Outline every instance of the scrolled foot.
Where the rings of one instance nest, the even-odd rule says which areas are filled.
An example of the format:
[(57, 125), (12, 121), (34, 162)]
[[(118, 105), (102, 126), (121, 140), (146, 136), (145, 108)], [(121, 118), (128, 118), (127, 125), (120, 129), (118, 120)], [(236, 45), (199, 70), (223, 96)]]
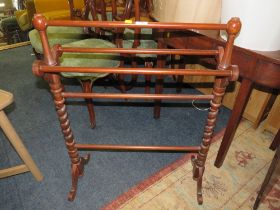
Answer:
[(79, 173), (79, 165), (77, 164), (72, 164), (71, 170), (72, 178), (72, 184), (71, 189), (68, 195), (68, 199), (69, 201), (73, 201), (75, 198), (77, 190), (78, 179), (80, 171)]
[(202, 205), (203, 203), (202, 188), (202, 175), (197, 181), (197, 201), (199, 205)]
[(203, 174), (204, 172), (205, 167), (203, 166), (198, 166), (197, 164), (197, 160), (195, 156), (192, 156), (191, 161), (192, 161), (193, 169), (193, 178), (197, 183), (197, 201), (199, 205), (203, 204), (202, 187)]
[(77, 189), (71, 189), (69, 193), (68, 194), (68, 201), (73, 201), (74, 200), (76, 195)]
[(202, 205), (203, 203), (203, 198), (202, 194), (197, 193), (197, 201), (199, 205)]
[(90, 158), (90, 154), (88, 154), (84, 157), (81, 157), (79, 165), (79, 177), (80, 177), (84, 175), (84, 165), (85, 165), (89, 162)]
[(74, 200), (76, 195), (78, 182), (78, 178), (84, 175), (84, 165), (87, 164), (90, 158), (90, 154), (88, 154), (84, 157), (80, 157), (80, 160), (78, 164), (72, 164), (71, 170), (72, 172), (72, 184), (71, 189), (68, 195), (68, 199), (69, 201), (73, 201)]
[(90, 126), (93, 130), (96, 126), (96, 122), (90, 122)]
[(193, 168), (193, 180), (197, 181), (199, 177), (199, 168), (197, 167), (196, 160), (197, 160), (195, 156), (193, 156), (191, 157), (191, 161)]

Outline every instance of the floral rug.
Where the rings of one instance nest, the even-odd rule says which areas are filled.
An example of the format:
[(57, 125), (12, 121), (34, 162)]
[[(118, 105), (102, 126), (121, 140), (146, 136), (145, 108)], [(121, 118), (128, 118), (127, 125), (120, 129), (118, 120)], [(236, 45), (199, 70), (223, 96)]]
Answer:
[[(133, 210), (137, 209), (154, 210), (204, 209), (202, 210), (211, 209), (252, 209), (257, 193), (263, 181), (274, 154), (274, 152), (268, 149), (273, 137), (270, 133), (263, 133), (261, 128), (254, 131), (250, 122), (243, 120), (238, 129), (234, 140), (223, 166), (219, 169), (214, 167), (214, 163), (221, 139), (224, 131), (219, 132), (214, 138), (209, 154), (204, 175), (203, 188), (203, 195), (204, 201), (203, 205), (198, 205), (196, 199), (196, 183), (192, 178), (192, 167), (190, 159), (190, 155), (184, 155), (183, 157), (137, 185), (104, 207), (103, 210)], [(276, 173), (271, 180), (271, 184), (265, 198), (260, 204), (259, 209), (280, 210), (280, 171), (278, 166)]]

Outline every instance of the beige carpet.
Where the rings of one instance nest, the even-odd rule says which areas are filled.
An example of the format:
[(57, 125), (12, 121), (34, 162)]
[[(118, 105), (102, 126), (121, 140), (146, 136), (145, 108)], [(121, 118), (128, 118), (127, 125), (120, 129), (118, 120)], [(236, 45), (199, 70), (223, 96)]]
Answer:
[[(126, 210), (138, 209), (153, 210), (167, 210), (222, 209), (245, 209), (252, 209), (255, 198), (273, 157), (274, 153), (268, 149), (273, 137), (270, 133), (263, 133), (261, 128), (254, 130), (248, 121), (242, 121), (239, 127), (233, 143), (227, 156), (225, 163), (220, 169), (213, 166), (223, 133), (221, 132), (216, 136), (214, 142), (211, 147), (206, 165), (203, 184), (203, 193), (204, 201), (203, 205), (199, 206), (196, 200), (196, 183), (192, 178), (192, 167), (190, 161), (190, 155), (185, 155), (179, 160), (168, 166), (136, 186), (131, 189), (103, 208), (105, 210), (117, 209)], [(277, 169), (277, 176), (273, 177), (271, 189), (266, 197), (259, 206), (259, 209), (270, 209), (275, 210), (280, 209), (280, 173)]]

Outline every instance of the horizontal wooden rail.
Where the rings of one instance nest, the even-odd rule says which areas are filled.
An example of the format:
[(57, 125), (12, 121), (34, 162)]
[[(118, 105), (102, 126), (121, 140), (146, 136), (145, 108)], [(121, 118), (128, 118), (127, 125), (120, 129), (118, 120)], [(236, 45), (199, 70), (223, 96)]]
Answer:
[(231, 77), (232, 75), (232, 71), (228, 70), (220, 70), (198, 69), (174, 69), (154, 68), (150, 68), (152, 69), (146, 68), (102, 68), (96, 67), (98, 68), (92, 67), (75, 67), (55, 66), (39, 65), (39, 70), (40, 72), (51, 73), (72, 72), (89, 73), (106, 73), (127, 74), (137, 74), (158, 75), (182, 75), (203, 76), (212, 76)]
[(160, 22), (134, 22), (130, 23), (123, 21), (90, 21), (74, 20), (76, 21), (70, 20), (48, 20), (46, 23), (47, 26), (58, 26), (79, 27), (94, 27), (115, 28), (142, 28), (175, 29), (181, 29), (186, 30), (190, 29), (203, 30), (225, 30), (229, 27), (228, 26), (227, 24), (197, 23), (182, 23)]
[(162, 49), (134, 48), (127, 49), (121, 48), (82, 48), (76, 47), (78, 48), (68, 47), (60, 47), (57, 51), (64, 52), (69, 52), (90, 53), (114, 53), (135, 54), (152, 54), (165, 55), (169, 54), (176, 55), (219, 55), (219, 51), (217, 50), (207, 50), (187, 49)]
[(75, 146), (77, 149), (84, 150), (88, 149), (89, 150), (119, 150), (138, 151), (169, 151), (188, 152), (196, 152), (200, 151), (200, 146), (149, 146), (125, 145), (114, 145), (106, 144), (102, 145), (94, 144), (75, 144)]
[(3, 169), (0, 170), (0, 178), (3, 178), (15, 175), (22, 173), (24, 173), (30, 171), (26, 165), (24, 164), (16, 166), (14, 166), (9, 168)]
[(153, 99), (162, 100), (211, 100), (215, 97), (212, 95), (197, 95), (177, 94), (135, 94), (115, 93), (92, 93), (72, 92), (62, 92), (62, 96), (66, 98), (94, 98), (115, 99), (138, 99), (155, 100)]

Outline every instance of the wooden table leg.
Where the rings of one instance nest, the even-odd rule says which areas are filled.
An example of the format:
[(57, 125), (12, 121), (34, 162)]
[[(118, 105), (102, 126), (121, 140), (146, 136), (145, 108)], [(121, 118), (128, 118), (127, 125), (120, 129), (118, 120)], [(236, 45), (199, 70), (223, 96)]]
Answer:
[[(259, 193), (258, 194), (255, 202), (253, 208), (255, 210), (257, 209), (261, 200), (265, 190), (272, 176), (274, 171), (275, 171), (276, 167), (279, 162), (280, 154), (280, 148), (278, 145), (278, 147), (275, 154), (268, 171), (260, 189)], [(280, 128), (278, 131), (278, 135), (279, 133)]]
[(273, 140), (272, 144), (270, 146), (271, 151), (272, 150), (276, 150), (276, 148), (280, 146), (280, 129), (278, 129), (278, 131), (276, 135)]
[(217, 167), (221, 167), (228, 151), (232, 141), (235, 133), (238, 126), (247, 103), (251, 92), (252, 90), (253, 82), (247, 79), (243, 79), (236, 99), (229, 121), (227, 125), (226, 130), (217, 155), (214, 165)]

